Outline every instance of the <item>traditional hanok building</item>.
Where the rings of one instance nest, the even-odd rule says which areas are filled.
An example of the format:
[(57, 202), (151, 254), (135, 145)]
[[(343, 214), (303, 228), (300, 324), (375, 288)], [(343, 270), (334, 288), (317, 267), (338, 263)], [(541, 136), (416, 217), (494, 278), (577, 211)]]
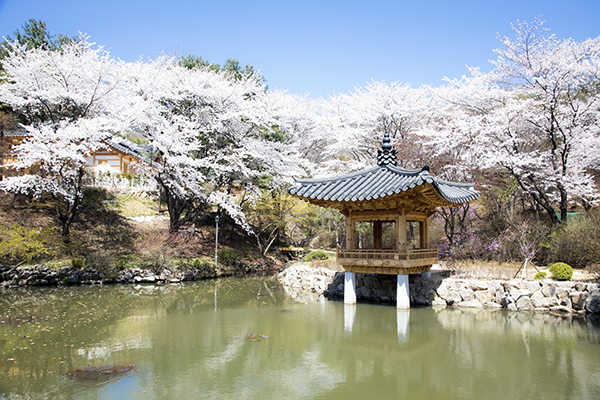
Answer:
[[(448, 182), (430, 175), (428, 166), (418, 170), (407, 170), (397, 166), (396, 151), (392, 149), (389, 136), (386, 132), (383, 142), (382, 149), (378, 151), (377, 166), (353, 173), (339, 176), (317, 179), (298, 179), (295, 186), (290, 188), (290, 194), (316, 205), (337, 209), (346, 217), (346, 247), (337, 251), (337, 263), (345, 269), (345, 284), (344, 303), (356, 304), (355, 281), (354, 273), (384, 274), (397, 275), (397, 308), (410, 308), (410, 300), (408, 275), (419, 273), (430, 278), (430, 269), (438, 260), (438, 251), (429, 247), (429, 220), (438, 207), (456, 207), (479, 198), (480, 193), (474, 189), (474, 184)], [(372, 248), (357, 248), (357, 223), (366, 222), (372, 224)], [(394, 244), (387, 248), (383, 248), (382, 227), (393, 225), (395, 232)], [(409, 222), (418, 223), (419, 241), (412, 244), (407, 242)]]
[(13, 175), (12, 171), (9, 171), (1, 166), (15, 161), (16, 161), (17, 155), (12, 149), (12, 147), (22, 142), (27, 135), (26, 131), (22, 130), (14, 131), (6, 132), (0, 131), (0, 181), (8, 176)]
[[(94, 173), (129, 174), (135, 175), (135, 171), (131, 167), (133, 163), (140, 161), (151, 166), (153, 161), (148, 161), (148, 149), (143, 146), (137, 145), (125, 140), (108, 138), (103, 141), (103, 145), (98, 149), (90, 153), (86, 158), (86, 168)], [(0, 166), (15, 161), (18, 156), (13, 147), (21, 143), (29, 135), (25, 129), (8, 132), (3, 132), (0, 138)], [(17, 173), (0, 167), (0, 180)], [(21, 171), (21, 173), (28, 172), (29, 171)]]
[(135, 175), (135, 171), (130, 167), (133, 163), (141, 161), (150, 164), (152, 163), (144, 160), (148, 157), (143, 154), (143, 146), (134, 145), (132, 142), (119, 141), (112, 139), (104, 139), (102, 147), (90, 154), (86, 159), (86, 167), (95, 172), (109, 172), (115, 174), (130, 174)]

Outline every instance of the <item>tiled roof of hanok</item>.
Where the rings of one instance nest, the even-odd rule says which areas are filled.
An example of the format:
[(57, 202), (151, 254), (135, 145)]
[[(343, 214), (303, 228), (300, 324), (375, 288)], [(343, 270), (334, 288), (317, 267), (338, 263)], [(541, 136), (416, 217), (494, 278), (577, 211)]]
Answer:
[(122, 141), (118, 141), (108, 138), (103, 140), (107, 145), (117, 150), (130, 155), (145, 163), (150, 165), (154, 165), (154, 162), (150, 158), (152, 151), (153, 150), (151, 146), (142, 146), (134, 144), (130, 142), (124, 143)]
[(28, 136), (28, 132), (26, 130), (22, 129), (20, 129), (13, 131), (3, 132), (3, 136), (6, 137), (26, 137)]
[(296, 185), (289, 189), (289, 193), (313, 203), (331, 207), (341, 203), (367, 202), (390, 197), (400, 197), (410, 191), (412, 195), (419, 193), (419, 201), (434, 207), (439, 206), (455, 206), (475, 200), (480, 196), (480, 192), (474, 189), (474, 184), (459, 183), (442, 180), (430, 175), (428, 166), (418, 170), (408, 170), (396, 166), (396, 153), (391, 148), (389, 137), (386, 132), (382, 148), (378, 154), (378, 165), (361, 171), (344, 175), (318, 179), (296, 179)]
[[(473, 184), (458, 183), (445, 181), (429, 175), (427, 169), (417, 170), (408, 170), (387, 164), (344, 175), (320, 179), (298, 179), (295, 186), (290, 188), (290, 193), (301, 198), (337, 202), (356, 202), (374, 200), (388, 196), (397, 195), (419, 186), (431, 184), (440, 196), (448, 202), (456, 205), (468, 202), (476, 199), (480, 196), (480, 192), (476, 191)], [(443, 203), (445, 202), (430, 198), (436, 203)]]

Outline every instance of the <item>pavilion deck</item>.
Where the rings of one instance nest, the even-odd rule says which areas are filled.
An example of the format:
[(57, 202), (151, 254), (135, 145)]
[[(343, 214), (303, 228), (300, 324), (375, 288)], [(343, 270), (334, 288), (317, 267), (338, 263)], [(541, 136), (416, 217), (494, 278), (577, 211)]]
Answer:
[(412, 249), (404, 250), (382, 249), (338, 249), (337, 254), (337, 263), (342, 266), (346, 272), (363, 273), (389, 274), (391, 275), (420, 273), (429, 271), (432, 265), (438, 263), (438, 249)]

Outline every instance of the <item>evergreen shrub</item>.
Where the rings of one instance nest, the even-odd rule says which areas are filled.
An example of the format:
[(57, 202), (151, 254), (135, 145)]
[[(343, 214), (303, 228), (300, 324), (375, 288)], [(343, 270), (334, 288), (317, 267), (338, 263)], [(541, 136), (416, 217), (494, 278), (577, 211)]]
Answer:
[(320, 250), (318, 250), (310, 253), (305, 257), (305, 261), (310, 261), (314, 259), (317, 260), (326, 260), (330, 257), (326, 253)]
[(559, 262), (552, 265), (549, 269), (554, 279), (563, 281), (570, 280), (573, 274), (573, 269), (567, 263)]
[(73, 269), (78, 270), (82, 269), (84, 266), (84, 260), (80, 258), (74, 258), (72, 259), (71, 260), (71, 266)]
[(218, 261), (226, 265), (231, 266), (235, 265), (239, 260), (241, 257), (241, 253), (238, 251), (234, 249), (224, 249), (218, 252)]
[(51, 229), (30, 229), (16, 224), (10, 227), (0, 226), (0, 263), (4, 263), (9, 264), (22, 262), (24, 261), (29, 262), (42, 259), (50, 255), (53, 244), (52, 238)]
[(542, 280), (547, 278), (547, 276), (546, 272), (540, 271), (535, 275), (534, 279), (538, 280)]

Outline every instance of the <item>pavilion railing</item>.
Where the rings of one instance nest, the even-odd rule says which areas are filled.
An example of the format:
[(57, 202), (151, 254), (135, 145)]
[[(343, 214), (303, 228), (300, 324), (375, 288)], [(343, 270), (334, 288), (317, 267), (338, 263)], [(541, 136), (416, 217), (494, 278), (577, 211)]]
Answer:
[(338, 260), (343, 259), (362, 259), (385, 260), (407, 260), (405, 261), (423, 259), (438, 258), (438, 248), (432, 249), (412, 249), (404, 250), (382, 249), (338, 249), (337, 255)]

